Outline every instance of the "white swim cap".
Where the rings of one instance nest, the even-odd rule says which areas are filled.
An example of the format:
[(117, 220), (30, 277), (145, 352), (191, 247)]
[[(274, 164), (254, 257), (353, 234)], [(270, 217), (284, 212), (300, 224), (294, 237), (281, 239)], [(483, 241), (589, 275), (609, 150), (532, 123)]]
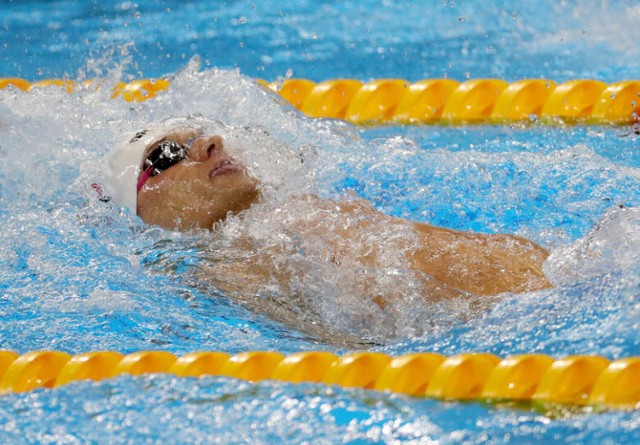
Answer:
[(109, 157), (109, 170), (108, 181), (112, 199), (117, 203), (130, 209), (133, 213), (137, 213), (137, 181), (141, 171), (142, 157), (146, 148), (151, 144), (170, 133), (177, 131), (192, 129), (187, 119), (173, 119), (152, 125), (148, 129), (137, 132), (133, 137), (126, 140), (119, 144)]

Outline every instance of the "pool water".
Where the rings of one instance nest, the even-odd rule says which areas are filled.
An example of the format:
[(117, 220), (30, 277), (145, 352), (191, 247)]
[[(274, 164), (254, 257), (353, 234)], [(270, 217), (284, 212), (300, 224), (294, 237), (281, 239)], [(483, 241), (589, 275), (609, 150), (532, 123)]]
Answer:
[[(250, 149), (247, 160), (255, 171), (268, 179), (275, 200), (300, 189), (337, 201), (354, 192), (388, 214), (456, 229), (521, 235), (546, 246), (553, 254), (544, 268), (557, 287), (548, 291), (503, 296), (483, 313), (469, 318), (442, 307), (409, 306), (399, 315), (378, 314), (371, 303), (351, 301), (343, 294), (313, 285), (332, 281), (321, 269), (312, 269), (314, 279), (300, 282), (316, 321), (335, 327), (340, 334), (367, 339), (366, 349), (396, 355), (430, 350), (448, 355), (477, 350), (501, 355), (534, 352), (560, 357), (572, 354), (597, 354), (612, 359), (640, 355), (638, 290), (640, 281), (640, 175), (639, 136), (629, 127), (501, 126), (438, 126), (355, 128), (340, 122), (308, 119), (286, 107), (254, 83), (254, 78), (302, 77), (317, 81), (341, 77), (361, 79), (396, 77), (411, 81), (445, 76), (457, 79), (496, 77), (510, 81), (538, 77), (554, 79), (594, 78), (608, 82), (638, 78), (638, 6), (633, 2), (524, 2), (505, 8), (501, 2), (390, 2), (298, 2), (285, 6), (275, 2), (116, 2), (6, 2), (0, 12), (0, 76), (20, 76), (30, 80), (55, 77), (100, 79), (104, 86), (132, 78), (170, 76), (170, 91), (140, 104), (111, 99), (110, 89), (88, 87), (71, 94), (48, 88), (25, 93), (9, 88), (0, 91), (0, 255), (0, 348), (20, 352), (52, 348), (74, 354), (94, 350), (132, 351), (158, 349), (180, 354), (200, 350), (226, 351), (275, 350), (286, 354), (303, 350), (349, 351), (351, 347), (281, 321), (250, 305), (241, 304), (198, 282), (196, 272), (211, 252), (209, 234), (171, 232), (148, 227), (124, 209), (98, 200), (91, 183), (106, 184), (105, 155), (125, 136), (158, 119), (196, 114), (225, 122), (229, 137), (242, 139)], [(526, 407), (500, 407), (474, 403), (447, 403), (362, 390), (271, 382), (252, 384), (225, 378), (180, 379), (162, 375), (74, 383), (61, 388), (0, 396), (0, 440), (4, 443), (169, 442), (269, 443), (504, 442), (634, 443), (640, 438), (638, 412), (576, 412), (552, 415)]]

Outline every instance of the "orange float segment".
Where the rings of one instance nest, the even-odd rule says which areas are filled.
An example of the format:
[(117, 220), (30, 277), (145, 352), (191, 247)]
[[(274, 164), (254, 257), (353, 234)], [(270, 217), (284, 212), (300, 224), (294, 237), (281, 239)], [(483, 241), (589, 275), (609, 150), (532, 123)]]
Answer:
[(20, 89), (27, 92), (30, 88), (30, 83), (24, 79), (18, 78), (0, 78), (0, 89), (3, 89), (9, 86), (13, 86)]
[(138, 102), (146, 100), (155, 96), (159, 92), (164, 91), (169, 87), (170, 83), (169, 81), (162, 79), (140, 79), (128, 83), (118, 82), (114, 88), (112, 98), (122, 95), (125, 100), (129, 102), (137, 101)]
[(195, 352), (186, 354), (175, 361), (169, 369), (168, 372), (177, 376), (184, 377), (199, 377), (203, 375), (218, 375), (223, 366), (229, 359), (231, 355), (221, 352), (210, 352), (205, 351), (201, 352)]
[(114, 86), (112, 90), (112, 94), (111, 98), (113, 99), (117, 97), (123, 93), (124, 88), (127, 84), (124, 82), (117, 82)]
[(548, 118), (558, 118), (572, 120), (576, 120), (585, 118), (589, 116), (602, 92), (607, 86), (604, 82), (593, 80), (581, 80), (578, 79), (565, 82), (557, 86), (549, 96), (541, 112), (541, 117)]
[(161, 79), (149, 79), (143, 80), (141, 85), (143, 89), (147, 90), (148, 94), (146, 98), (150, 98), (155, 96), (159, 92), (165, 91), (169, 88), (170, 84), (168, 80), (159, 78)]
[(401, 100), (407, 89), (408, 82), (400, 79), (377, 79), (369, 82), (361, 86), (353, 98), (346, 111), (345, 118), (353, 123), (362, 124), (387, 121), (393, 116)]
[(35, 82), (36, 83), (31, 84), (31, 88), (57, 87), (61, 87), (68, 93), (72, 93), (76, 85), (73, 81), (65, 79), (46, 79), (48, 80), (43, 80)]
[(483, 398), (497, 400), (529, 400), (536, 389), (545, 372), (553, 363), (553, 359), (549, 356), (538, 354), (525, 354), (512, 356), (501, 360), (489, 375), (480, 395)]
[(0, 381), (0, 394), (12, 392), (23, 392), (32, 390), (41, 387), (51, 388), (61, 370), (70, 359), (71, 355), (58, 351), (33, 351), (18, 357), (9, 365)]
[(496, 79), (476, 79), (469, 80), (459, 85), (450, 95), (444, 108), (442, 115), (443, 120), (448, 121), (476, 123), (484, 121), (489, 117), (498, 98), (503, 91), (508, 87), (508, 83), (502, 80)]
[(385, 367), (375, 384), (374, 389), (383, 391), (384, 390), (411, 395), (423, 395), (433, 375), (445, 359), (443, 355), (435, 353), (415, 353), (393, 358), (389, 364)]
[[(74, 84), (74, 89), (79, 88), (83, 90), (94, 89), (92, 90), (97, 90), (101, 83), (92, 79), (88, 79), (76, 84)], [(115, 90), (115, 86), (112, 90), (112, 92)]]
[(319, 351), (304, 352), (296, 353), (287, 356), (278, 364), (274, 371), (272, 378), (277, 380), (281, 380), (294, 383), (307, 382), (318, 382), (322, 381), (331, 365), (338, 359), (337, 355), (329, 352)]
[(640, 81), (628, 81), (618, 82), (608, 85), (602, 92), (596, 102), (591, 114), (591, 118), (596, 122), (615, 123), (622, 124), (629, 123), (640, 122)]
[(112, 351), (96, 351), (87, 353), (75, 355), (65, 364), (56, 379), (53, 386), (56, 387), (64, 385), (73, 381), (82, 380), (100, 380), (112, 377), (115, 368), (125, 355)]
[(139, 351), (125, 356), (117, 365), (112, 372), (114, 376), (122, 374), (140, 375), (147, 373), (158, 373), (167, 372), (177, 359), (173, 354), (165, 351)]
[(509, 85), (498, 97), (491, 114), (491, 119), (498, 122), (507, 122), (527, 120), (533, 115), (539, 116), (548, 97), (556, 87), (555, 82), (545, 79), (531, 79), (518, 81)]
[(609, 360), (599, 356), (571, 356), (556, 361), (548, 368), (532, 396), (532, 400), (556, 403), (563, 403), (583, 405), (587, 403), (591, 391), (599, 376), (609, 364)]
[(13, 351), (4, 350), (0, 350), (0, 381), (6, 370), (19, 356), (20, 355)]
[(597, 405), (621, 408), (637, 408), (640, 404), (640, 357), (635, 357), (617, 360), (609, 364), (599, 376), (591, 392), (588, 402), (591, 405)]
[(251, 352), (244, 352), (230, 357), (221, 368), (220, 375), (227, 376), (250, 381), (259, 381), (271, 378), (276, 367), (284, 358), (283, 354), (272, 351), (253, 351)]
[(360, 89), (363, 83), (357, 80), (349, 79), (338, 79), (322, 82), (315, 85), (308, 94), (302, 105), (301, 111), (311, 117), (322, 117), (343, 119), (350, 104), (357, 91)]
[(441, 116), (448, 99), (451, 94), (461, 83), (450, 79), (427, 79), (409, 85), (399, 104), (393, 116), (393, 122), (404, 124), (427, 123), (438, 120)]
[(426, 396), (443, 399), (456, 399), (461, 400), (470, 399), (474, 399), (480, 396), (483, 387), (488, 377), (497, 364), (500, 362), (500, 358), (492, 354), (482, 353), (466, 353), (447, 358), (438, 368), (431, 379), (425, 392)]
[(284, 99), (297, 109), (301, 109), (304, 102), (309, 93), (315, 86), (315, 82), (305, 79), (288, 79), (281, 82), (276, 82), (269, 84), (269, 88), (276, 92)]
[(345, 387), (356, 387), (372, 389), (381, 373), (391, 360), (391, 358), (385, 354), (373, 352), (351, 353), (341, 357), (332, 363), (322, 381), (327, 384), (333, 384)]

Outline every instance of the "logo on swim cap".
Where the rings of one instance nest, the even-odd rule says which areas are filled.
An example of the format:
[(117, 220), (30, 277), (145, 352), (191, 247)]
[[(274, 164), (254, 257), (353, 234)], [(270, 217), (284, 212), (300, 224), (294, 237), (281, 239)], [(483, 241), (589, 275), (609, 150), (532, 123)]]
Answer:
[(148, 133), (148, 130), (143, 130), (136, 133), (136, 135), (128, 142), (132, 143), (135, 142), (139, 140), (145, 135)]

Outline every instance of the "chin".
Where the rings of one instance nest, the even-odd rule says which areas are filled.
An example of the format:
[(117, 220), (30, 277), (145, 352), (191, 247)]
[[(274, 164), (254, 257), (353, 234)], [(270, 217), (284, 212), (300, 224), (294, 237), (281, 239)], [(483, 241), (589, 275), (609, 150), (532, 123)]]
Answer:
[(225, 193), (220, 193), (210, 199), (211, 206), (206, 213), (207, 217), (203, 218), (209, 228), (214, 224), (222, 221), (226, 219), (229, 213), (236, 215), (248, 209), (260, 200), (261, 195), (256, 181), (249, 181), (227, 188)]

